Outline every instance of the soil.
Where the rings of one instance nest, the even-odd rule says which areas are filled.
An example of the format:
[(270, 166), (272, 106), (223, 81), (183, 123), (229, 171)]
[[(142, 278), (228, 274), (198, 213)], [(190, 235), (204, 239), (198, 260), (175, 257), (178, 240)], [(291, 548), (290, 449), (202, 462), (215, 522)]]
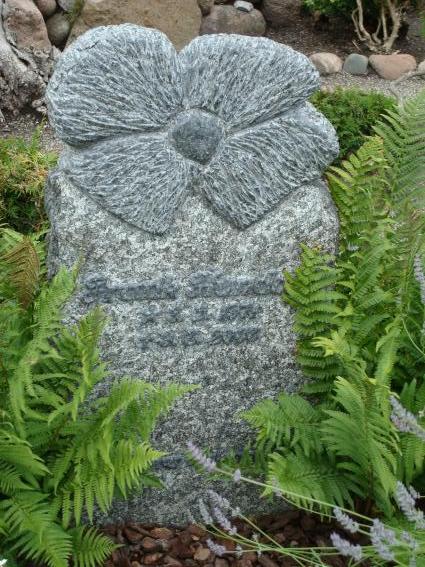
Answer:
[[(197, 525), (190, 525), (185, 528), (169, 528), (132, 524), (108, 526), (102, 530), (117, 543), (122, 545), (105, 564), (105, 567), (133, 567), (156, 566), (180, 567), (294, 567), (298, 564), (290, 557), (277, 553), (264, 553), (260, 555), (247, 549), (239, 556), (235, 552), (236, 545), (233, 541), (216, 538)], [(343, 537), (347, 537), (341, 529), (331, 523), (321, 523), (318, 517), (296, 510), (288, 510), (280, 514), (261, 518), (257, 523), (259, 527), (281, 545), (290, 549), (297, 547), (331, 547), (329, 537), (331, 532), (337, 530)], [(323, 558), (324, 564), (335, 567), (344, 567), (349, 564), (343, 557), (337, 556)], [(209, 538), (218, 544), (225, 546), (228, 551), (221, 557), (216, 556), (209, 548), (206, 542)], [(252, 539), (253, 531), (249, 524), (234, 521), (239, 534)], [(352, 543), (360, 543), (351, 537)], [(261, 542), (266, 540), (260, 537)]]
[[(368, 55), (372, 54), (359, 40), (355, 34), (351, 20), (338, 17), (333, 17), (326, 21), (320, 21), (316, 23), (314, 17), (302, 9), (302, 0), (285, 0), (286, 20), (285, 25), (276, 29), (269, 28), (266, 35), (273, 40), (286, 44), (308, 55), (319, 51), (335, 53), (344, 58), (349, 54), (355, 52)], [(412, 10), (407, 13), (406, 18), (408, 28), (404, 30), (403, 37), (397, 41), (394, 47), (396, 51), (413, 55), (419, 63), (425, 59), (425, 39), (421, 34), (421, 21), (416, 11)]]

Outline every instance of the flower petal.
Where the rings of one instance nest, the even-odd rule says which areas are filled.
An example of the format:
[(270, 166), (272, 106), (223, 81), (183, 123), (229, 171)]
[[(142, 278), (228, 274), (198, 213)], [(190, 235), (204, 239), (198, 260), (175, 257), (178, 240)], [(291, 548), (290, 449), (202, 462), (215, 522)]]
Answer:
[(160, 130), (181, 107), (182, 95), (180, 84), (179, 62), (176, 51), (165, 35), (158, 31), (127, 24), (125, 25), (94, 28), (75, 41), (64, 53), (49, 84), (46, 97), (51, 121), (59, 138), (69, 144), (76, 145), (126, 133)]
[(80, 148), (68, 148), (61, 158), (60, 167), (70, 181), (99, 204), (104, 209), (125, 221), (146, 231), (158, 234), (164, 233), (172, 223), (177, 210), (184, 200), (197, 168), (193, 163), (183, 159), (167, 145), (167, 134), (151, 135), (144, 135), (137, 134), (125, 136), (111, 140), (106, 140)]
[(227, 139), (220, 150), (201, 176), (200, 188), (215, 209), (224, 217), (239, 228), (244, 228), (258, 220), (284, 199), (290, 193), (304, 183), (320, 177), (323, 170), (338, 154), (338, 144), (335, 131), (329, 122), (308, 103), (281, 117), (261, 125), (244, 130)]
[(281, 115), (304, 101), (319, 88), (319, 74), (307, 57), (287, 47), (265, 38), (230, 35), (204, 35), (192, 41), (180, 54), (184, 77), (183, 86), (185, 90), (185, 107), (190, 108), (201, 108), (217, 114), (226, 122), (230, 130), (258, 123)]

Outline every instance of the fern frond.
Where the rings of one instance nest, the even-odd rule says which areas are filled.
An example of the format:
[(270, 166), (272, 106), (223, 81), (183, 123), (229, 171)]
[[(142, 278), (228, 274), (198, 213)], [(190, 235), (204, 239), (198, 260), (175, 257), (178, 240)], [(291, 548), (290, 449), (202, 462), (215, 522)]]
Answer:
[(266, 454), (280, 449), (284, 450), (299, 446), (307, 457), (313, 452), (320, 452), (322, 446), (318, 429), (323, 417), (320, 409), (316, 408), (300, 396), (282, 393), (276, 403), (272, 400), (265, 400), (255, 405), (251, 410), (244, 412), (243, 417), (257, 432), (256, 450)]
[(389, 496), (394, 488), (396, 480), (396, 457), (398, 450), (398, 438), (388, 419), (388, 411), (382, 408), (380, 401), (376, 394), (376, 387), (366, 379), (355, 382), (342, 378), (338, 378), (335, 387), (335, 399), (337, 410), (325, 410), (327, 417), (321, 427), (323, 439), (329, 450), (338, 457), (338, 468), (362, 490), (364, 498), (373, 496), (378, 500), (378, 504), (388, 513)]
[(425, 143), (424, 126), (425, 104), (425, 92), (423, 91), (414, 98), (407, 101), (398, 110), (390, 111), (386, 116), (375, 128), (376, 133), (382, 138), (385, 158), (389, 166), (388, 175), (393, 201), (398, 208), (402, 208), (406, 201), (414, 202), (418, 209), (425, 209)]
[(72, 549), (72, 541), (70, 536), (57, 524), (44, 494), (27, 490), (0, 501), (0, 512), (7, 527), (8, 534), (13, 543), (13, 549), (16, 549), (26, 557), (33, 560), (41, 560), (51, 567), (67, 567)]
[(74, 551), (72, 557), (74, 567), (96, 567), (103, 564), (104, 562), (118, 546), (108, 538), (92, 528), (78, 527), (69, 531), (72, 538)]
[(16, 293), (17, 299), (21, 306), (26, 309), (30, 306), (36, 294), (39, 285), (40, 269), (40, 264), (38, 255), (32, 240), (28, 237), (24, 236), (20, 242), (15, 245), (12, 249), (0, 257), (0, 262), (4, 262), (7, 268), (7, 276)]
[(330, 458), (326, 454), (305, 456), (300, 450), (284, 456), (277, 453), (272, 454), (269, 460), (268, 481), (272, 486), (278, 486), (282, 491), (299, 495), (288, 497), (291, 502), (309, 509), (313, 507), (312, 500), (319, 501), (318, 508), (323, 510), (324, 503), (328, 504), (325, 508), (327, 512), (330, 503), (339, 506), (349, 505), (353, 506), (352, 494), (359, 494), (358, 488), (349, 476), (342, 475)]

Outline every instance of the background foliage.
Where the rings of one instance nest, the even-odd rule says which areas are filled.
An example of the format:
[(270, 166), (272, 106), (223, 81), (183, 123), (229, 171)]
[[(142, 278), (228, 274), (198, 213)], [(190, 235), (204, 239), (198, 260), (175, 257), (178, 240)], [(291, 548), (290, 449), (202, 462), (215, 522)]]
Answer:
[(45, 181), (48, 171), (55, 165), (57, 158), (56, 154), (43, 152), (40, 146), (41, 128), (35, 132), (30, 142), (17, 138), (0, 139), (0, 224), (3, 223), (20, 232), (26, 234), (39, 231), (46, 225), (46, 216), (44, 210), (43, 198)]
[(396, 100), (379, 93), (368, 93), (355, 89), (346, 89), (338, 88), (331, 92), (318, 91), (311, 98), (312, 104), (327, 117), (337, 131), (340, 145), (340, 155), (339, 160), (346, 158), (349, 154), (358, 150), (364, 142), (364, 137), (373, 134), (373, 127), (385, 112), (396, 109)]

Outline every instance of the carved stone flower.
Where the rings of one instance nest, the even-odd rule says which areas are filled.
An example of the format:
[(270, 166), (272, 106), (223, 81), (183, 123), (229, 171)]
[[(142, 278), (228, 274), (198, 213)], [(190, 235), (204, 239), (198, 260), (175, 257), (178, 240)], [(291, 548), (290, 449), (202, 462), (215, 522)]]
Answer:
[(132, 25), (120, 25), (93, 29), (77, 40), (62, 56), (49, 86), (47, 96), (50, 119), (59, 137), (68, 147), (62, 158), (62, 167), (75, 185), (111, 213), (140, 228), (156, 234), (164, 233), (173, 222), (183, 201), (194, 190), (216, 211), (236, 227), (244, 228), (263, 217), (300, 185), (317, 178), (339, 151), (335, 133), (330, 123), (306, 101), (319, 85), (318, 74), (305, 56), (268, 39), (229, 35), (208, 35), (197, 38), (179, 53), (161, 32)]

